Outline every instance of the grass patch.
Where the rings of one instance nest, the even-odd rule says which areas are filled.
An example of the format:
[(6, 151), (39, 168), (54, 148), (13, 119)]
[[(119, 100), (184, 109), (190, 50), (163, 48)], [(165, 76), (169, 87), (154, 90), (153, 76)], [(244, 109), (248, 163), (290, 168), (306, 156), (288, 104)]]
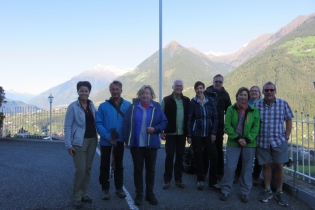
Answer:
[(310, 36), (308, 37), (300, 37), (293, 39), (295, 40), (288, 41), (282, 45), (281, 45), (277, 48), (287, 48), (287, 53), (289, 54), (293, 54), (293, 55), (298, 57), (305, 56), (315, 56), (315, 36)]

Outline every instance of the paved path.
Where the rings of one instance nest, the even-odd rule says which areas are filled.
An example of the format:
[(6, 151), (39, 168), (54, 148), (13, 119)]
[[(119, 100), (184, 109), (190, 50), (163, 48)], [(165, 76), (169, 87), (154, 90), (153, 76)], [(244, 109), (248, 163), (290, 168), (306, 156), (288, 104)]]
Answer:
[[(0, 209), (32, 209), (36, 210), (47, 209), (73, 209), (71, 199), (74, 168), (71, 157), (68, 155), (63, 142), (39, 140), (10, 140), (0, 139)], [(262, 189), (259, 187), (253, 187), (250, 197), (250, 202), (246, 204), (240, 202), (239, 195), (239, 187), (234, 184), (234, 190), (227, 202), (219, 201), (219, 193), (208, 189), (199, 192), (196, 188), (196, 179), (195, 175), (183, 174), (183, 181), (186, 185), (186, 189), (181, 189), (175, 186), (173, 182), (168, 190), (162, 190), (165, 150), (161, 149), (158, 153), (156, 172), (155, 193), (159, 203), (157, 206), (152, 206), (147, 202), (143, 200), (143, 205), (138, 208), (133, 205), (132, 197), (135, 197), (135, 189), (133, 183), (133, 168), (131, 156), (129, 150), (125, 150), (124, 164), (125, 168), (124, 173), (124, 188), (128, 195), (124, 200), (114, 195), (113, 180), (111, 180), (111, 199), (108, 201), (101, 200), (101, 188), (98, 182), (98, 178), (100, 161), (99, 155), (96, 153), (93, 165), (91, 184), (89, 190), (90, 195), (93, 199), (93, 204), (84, 204), (83, 209), (115, 209), (119, 210), (132, 209), (225, 209), (252, 209), (277, 209), (281, 208), (274, 199), (270, 200), (267, 204), (262, 203), (257, 200), (259, 194)], [(287, 195), (290, 205), (287, 209), (310, 209), (306, 204), (288, 195)]]

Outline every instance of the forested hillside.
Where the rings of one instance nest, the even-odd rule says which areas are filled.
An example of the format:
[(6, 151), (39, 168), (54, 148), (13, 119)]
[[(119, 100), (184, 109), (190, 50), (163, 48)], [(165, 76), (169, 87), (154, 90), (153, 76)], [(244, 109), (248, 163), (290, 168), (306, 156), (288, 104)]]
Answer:
[(315, 116), (314, 101), (315, 103), (315, 92), (313, 82), (315, 79), (315, 18), (311, 18), (308, 22), (302, 25), (284, 37), (257, 56), (251, 59), (235, 70), (227, 75), (225, 81), (225, 86), (233, 97), (230, 99), (235, 100), (234, 95), (239, 87), (243, 86), (250, 87), (253, 85), (258, 85), (261, 86), (268, 81), (274, 82), (277, 86), (277, 96), (286, 99), (290, 104), (293, 110), (303, 111), (304, 113), (308, 113), (312, 116)]

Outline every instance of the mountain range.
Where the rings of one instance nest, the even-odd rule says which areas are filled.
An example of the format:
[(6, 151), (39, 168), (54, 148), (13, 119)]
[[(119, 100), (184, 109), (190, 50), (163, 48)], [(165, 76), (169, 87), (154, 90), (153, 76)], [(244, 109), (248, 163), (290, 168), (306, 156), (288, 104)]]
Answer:
[(95, 93), (98, 91), (103, 89), (109, 85), (109, 83), (119, 76), (133, 70), (129, 68), (110, 66), (104, 66), (98, 65), (93, 67), (72, 78), (68, 81), (43, 92), (37, 96), (29, 100), (27, 103), (31, 104), (35, 104), (37, 106), (45, 109), (49, 108), (48, 97), (51, 93), (54, 96), (53, 103), (54, 106), (66, 106), (70, 103), (76, 100), (77, 96), (76, 85), (78, 81), (88, 81), (92, 84), (92, 88), (91, 93)]
[[(261, 86), (266, 82), (270, 80), (277, 84), (278, 96), (287, 98), (294, 108), (305, 112), (311, 110), (309, 104), (315, 101), (308, 95), (315, 92), (310, 82), (315, 78), (314, 71), (314, 54), (315, 50), (314, 43), (315, 31), (313, 31), (315, 13), (307, 16), (300, 16), (273, 34), (264, 34), (259, 36), (234, 53), (226, 55), (222, 55), (216, 56), (212, 54), (205, 54), (193, 48), (187, 48), (181, 45), (174, 40), (167, 44), (163, 49), (163, 96), (170, 94), (173, 80), (180, 78), (184, 81), (184, 94), (190, 97), (194, 96), (193, 84), (198, 80), (203, 81), (207, 86), (211, 85), (213, 76), (218, 73), (225, 75), (225, 87), (230, 93), (232, 101), (235, 93), (239, 87), (257, 85)], [(108, 84), (114, 79), (120, 80), (123, 84), (123, 97), (130, 100), (137, 95), (135, 94), (143, 84), (148, 84), (152, 85), (157, 96), (159, 95), (158, 85), (159, 71), (159, 62), (158, 51), (157, 51), (142, 62), (134, 69), (129, 69), (119, 75), (108, 70), (107, 67), (97, 66), (79, 75), (64, 83), (50, 89), (31, 99), (28, 103), (34, 104), (42, 108), (47, 108), (49, 105), (47, 98), (51, 92), (54, 97), (54, 106), (58, 106), (67, 105), (77, 97), (75, 85), (79, 80), (88, 80), (93, 84), (92, 93), (90, 97), (94, 102), (99, 103), (110, 97), (108, 88)]]

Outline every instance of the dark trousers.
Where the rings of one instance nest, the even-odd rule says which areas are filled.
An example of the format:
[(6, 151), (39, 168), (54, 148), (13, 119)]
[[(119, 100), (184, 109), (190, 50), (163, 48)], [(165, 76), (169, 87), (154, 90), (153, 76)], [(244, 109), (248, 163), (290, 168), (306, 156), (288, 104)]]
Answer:
[[(219, 128), (218, 127), (215, 144), (218, 156), (217, 171), (219, 177), (223, 177), (224, 173), (224, 160), (223, 143), (223, 139), (224, 133), (223, 129)], [(204, 173), (206, 176), (209, 168), (209, 155), (208, 155), (206, 150), (205, 149), (203, 156), (203, 163)]]
[(146, 172), (145, 176), (146, 188), (146, 194), (152, 194), (153, 192), (155, 177), (155, 169), (157, 154), (157, 149), (149, 149), (144, 147), (141, 147), (137, 148), (132, 148), (130, 149), (132, 156), (134, 167), (134, 182), (137, 194), (143, 194), (143, 171), (144, 165), (145, 163), (145, 168)]
[(215, 144), (216, 143), (212, 143), (210, 135), (209, 137), (197, 137), (193, 136), (192, 139), (192, 145), (195, 157), (195, 169), (197, 177), (197, 182), (204, 181), (205, 177), (203, 169), (203, 152), (207, 150), (207, 154), (209, 154), (210, 161), (209, 180), (209, 186), (217, 183), (217, 175), (218, 155), (217, 150)]
[[(262, 166), (258, 164), (258, 160), (259, 159), (255, 158), (253, 170), (252, 177), (255, 178), (259, 178), (262, 168)], [(241, 154), (239, 158), (239, 159), (235, 173), (235, 176), (240, 177), (242, 169), (242, 159)]]
[[(110, 176), (110, 170), (111, 160), (112, 150), (112, 146), (102, 146), (100, 147), (101, 151), (101, 160), (100, 169), (99, 182), (102, 186), (102, 190), (109, 189), (110, 185), (110, 180), (109, 182)], [(124, 147), (124, 143), (122, 142), (117, 142), (117, 146), (115, 147), (114, 148), (114, 161), (115, 165), (114, 176), (114, 180), (115, 188), (118, 189), (122, 189), (123, 185), (123, 169), (124, 169), (123, 165)]]
[[(182, 182), (182, 175), (183, 157), (185, 149), (186, 136), (182, 135), (166, 135), (165, 152), (166, 150), (165, 166), (164, 181), (166, 182), (170, 182), (172, 178), (173, 168), (174, 170), (174, 175), (175, 181), (179, 181)], [(176, 152), (176, 158), (174, 164), (174, 158)]]

